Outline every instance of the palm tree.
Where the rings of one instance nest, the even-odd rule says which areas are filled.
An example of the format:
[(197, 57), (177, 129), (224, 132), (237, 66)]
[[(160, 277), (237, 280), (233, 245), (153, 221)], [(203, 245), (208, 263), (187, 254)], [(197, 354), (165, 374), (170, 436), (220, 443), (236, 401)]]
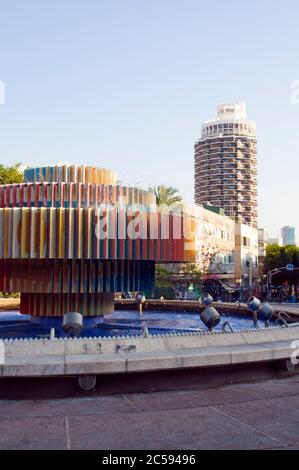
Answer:
[(23, 182), (24, 178), (22, 167), (21, 163), (18, 163), (13, 166), (9, 167), (2, 164), (0, 164), (0, 184), (7, 184), (18, 183)]
[(159, 185), (154, 187), (149, 187), (149, 191), (155, 194), (157, 206), (160, 207), (164, 206), (171, 207), (179, 204), (182, 203), (182, 198), (179, 193), (179, 190), (175, 188), (170, 186)]

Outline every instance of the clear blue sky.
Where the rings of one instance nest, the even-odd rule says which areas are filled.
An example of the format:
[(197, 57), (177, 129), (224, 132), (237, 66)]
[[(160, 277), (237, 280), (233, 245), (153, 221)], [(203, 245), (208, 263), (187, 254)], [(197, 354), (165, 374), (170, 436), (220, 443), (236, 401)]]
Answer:
[(0, 78), (6, 85), (6, 105), (0, 105), (0, 161), (8, 165), (20, 161), (31, 166), (57, 162), (61, 160), (107, 167), (118, 171), (119, 179), (130, 184), (140, 182), (144, 187), (161, 183), (176, 185), (188, 201), (193, 201), (193, 144), (200, 134), (201, 121), (214, 116), (217, 103), (246, 100), (248, 115), (257, 122), (259, 165), (259, 207), (260, 223), (274, 236), (282, 225), (296, 225), (298, 239), (299, 231), (299, 106), (291, 103), (291, 82), (299, 79), (299, 1), (281, 1), (253, 0), (249, 3), (231, 0), (210, 2), (197, 0), (0, 0)]

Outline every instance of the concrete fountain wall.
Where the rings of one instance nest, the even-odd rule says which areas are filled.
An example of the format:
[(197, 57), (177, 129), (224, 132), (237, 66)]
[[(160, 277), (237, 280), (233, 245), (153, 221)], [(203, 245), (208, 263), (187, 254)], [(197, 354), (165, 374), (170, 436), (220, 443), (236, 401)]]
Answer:
[(172, 334), (152, 336), (147, 338), (137, 337), (62, 339), (18, 340), (3, 340), (2, 344), (5, 350), (5, 363), (0, 366), (0, 376), (5, 377), (38, 376), (53, 376), (119, 373), (197, 367), (208, 367), (270, 361), (289, 360), (292, 354), (298, 349), (299, 327), (286, 328), (278, 327), (271, 327), (263, 330), (250, 329), (231, 333), (225, 332)]

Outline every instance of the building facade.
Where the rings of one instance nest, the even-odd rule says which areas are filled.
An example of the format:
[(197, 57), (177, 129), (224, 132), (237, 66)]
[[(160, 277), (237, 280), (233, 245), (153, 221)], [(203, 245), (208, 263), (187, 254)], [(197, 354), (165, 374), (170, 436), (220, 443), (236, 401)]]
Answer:
[(266, 249), (269, 242), (269, 239), (268, 234), (264, 228), (259, 228), (258, 231), (258, 254), (259, 258), (264, 258), (266, 255)]
[(195, 214), (197, 222), (196, 245), (196, 260), (207, 277), (216, 275), (219, 279), (228, 281), (234, 284), (238, 284), (245, 289), (251, 289), (258, 283), (258, 230), (249, 226), (235, 221), (231, 218), (223, 214), (220, 209), (216, 210), (214, 206), (195, 206)]
[(235, 277), (235, 224), (234, 220), (224, 215), (220, 209), (212, 206), (208, 208), (196, 206), (197, 231), (196, 242), (196, 262), (200, 265), (202, 272), (208, 276), (212, 274), (220, 275), (221, 279), (225, 279), (234, 283)]
[(257, 285), (258, 279), (258, 230), (247, 225), (236, 222), (235, 229), (235, 250), (236, 254), (235, 269), (235, 274), (236, 282), (240, 284), (245, 289), (251, 289)]
[(266, 254), (266, 250), (269, 243), (269, 239), (268, 234), (265, 230), (264, 228), (259, 228), (258, 231), (258, 267), (259, 279), (261, 280), (262, 277), (264, 273), (264, 265)]
[(256, 133), (255, 124), (246, 118), (246, 104), (242, 102), (235, 104), (219, 105), (216, 119), (205, 122), (202, 126), (200, 139), (194, 145), (195, 155), (194, 167), (195, 171), (195, 204), (210, 204), (223, 208), (226, 215), (232, 217), (239, 223), (244, 224), (257, 228), (257, 168)]
[(295, 245), (296, 244), (295, 227), (285, 226), (281, 228), (281, 234), (282, 242), (283, 246), (291, 245)]

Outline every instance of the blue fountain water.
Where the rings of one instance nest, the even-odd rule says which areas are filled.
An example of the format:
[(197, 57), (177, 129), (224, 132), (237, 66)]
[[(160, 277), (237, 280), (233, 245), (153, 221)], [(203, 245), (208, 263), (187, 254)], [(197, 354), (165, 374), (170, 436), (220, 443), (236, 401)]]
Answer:
[[(139, 319), (139, 313), (132, 311), (116, 311), (113, 313), (100, 318), (88, 317), (84, 318), (84, 328), (80, 336), (83, 337), (92, 337), (133, 336), (140, 336), (142, 324), (146, 324), (151, 335), (188, 332), (207, 331), (207, 329), (201, 321), (198, 313), (193, 312), (185, 313), (178, 311), (164, 312), (166, 311), (157, 311), (153, 312), (147, 311), (143, 312), (142, 320)], [(62, 327), (62, 319), (57, 317), (34, 319), (27, 315), (22, 315), (15, 311), (0, 313), (0, 339), (31, 338), (49, 338), (50, 328), (55, 328), (55, 337), (69, 337), (64, 331)], [(224, 322), (229, 321), (233, 329), (244, 329), (253, 327), (253, 322), (252, 317), (248, 316), (233, 314), (229, 313), (221, 314), (221, 322), (217, 325), (216, 330), (221, 330)], [(264, 328), (263, 323), (259, 321), (259, 328)]]

